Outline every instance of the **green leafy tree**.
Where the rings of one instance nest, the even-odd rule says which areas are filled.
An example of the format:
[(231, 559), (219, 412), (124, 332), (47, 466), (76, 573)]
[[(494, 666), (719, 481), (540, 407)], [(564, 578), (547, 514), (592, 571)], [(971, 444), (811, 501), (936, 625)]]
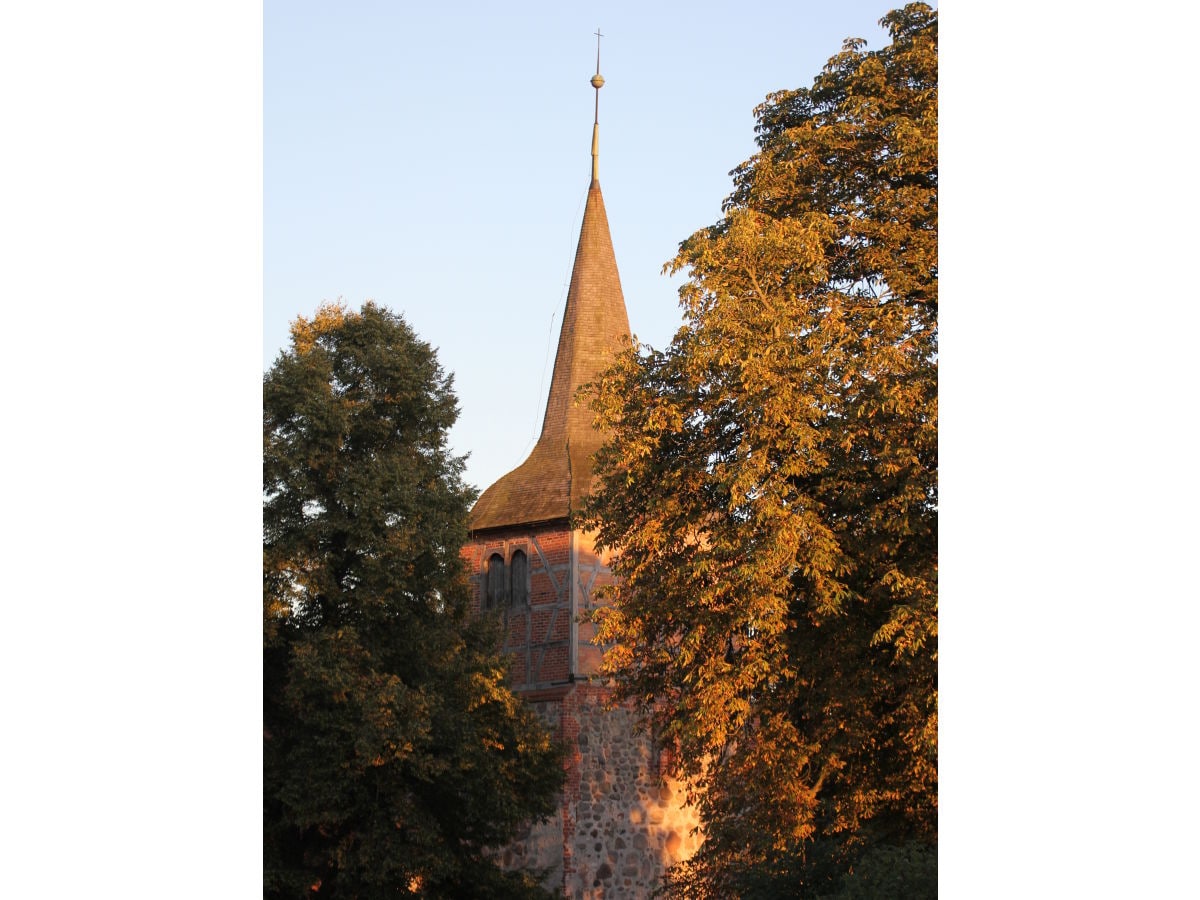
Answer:
[(459, 558), (472, 491), (461, 480), (462, 460), (449, 454), (445, 438), (458, 413), (449, 378), (402, 318), (368, 302), (358, 314), (332, 305), (293, 323), (291, 343), (264, 378), (264, 895), (273, 898), (427, 896), (528, 897), (544, 895), (528, 874), (500, 872), (485, 850), (508, 841), (524, 822), (550, 813), (562, 781), (562, 756), (533, 712), (509, 692), (492, 625), (467, 616), (468, 583)]
[(601, 640), (615, 643), (605, 660), (623, 695), (642, 704), (697, 793), (707, 835), (700, 854), (670, 874), (671, 893), (696, 897), (816, 896), (833, 892), (872, 847), (932, 847), (936, 840), (937, 624), (937, 24), (935, 11), (915, 3), (883, 17), (892, 43), (875, 52), (850, 39), (808, 88), (775, 93), (756, 111), (759, 152), (733, 172), (734, 188), (719, 222), (685, 240), (669, 269), (690, 275), (680, 293), (685, 322), (665, 352), (637, 345), (598, 383), (593, 408), (614, 437), (596, 458), (600, 483), (581, 521), (618, 555), (614, 567), (623, 580), (598, 618)]

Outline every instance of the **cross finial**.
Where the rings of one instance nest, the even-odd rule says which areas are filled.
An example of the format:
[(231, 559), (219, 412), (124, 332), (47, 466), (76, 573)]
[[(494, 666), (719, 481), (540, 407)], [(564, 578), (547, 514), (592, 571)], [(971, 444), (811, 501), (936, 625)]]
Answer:
[(598, 96), (600, 87), (604, 85), (604, 80), (600, 73), (600, 39), (603, 35), (600, 32), (599, 27), (595, 33), (597, 40), (596, 72), (590, 82), (596, 90), (595, 124), (598, 124)]

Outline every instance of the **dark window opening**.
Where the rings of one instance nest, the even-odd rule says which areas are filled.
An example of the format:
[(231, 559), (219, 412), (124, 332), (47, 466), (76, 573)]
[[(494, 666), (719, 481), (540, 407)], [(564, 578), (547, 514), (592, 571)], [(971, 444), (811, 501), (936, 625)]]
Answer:
[(510, 565), (510, 593), (512, 606), (525, 606), (528, 602), (528, 564), (526, 554), (520, 550), (515, 550), (512, 555)]
[(484, 608), (489, 610), (499, 608), (503, 605), (505, 592), (504, 563), (503, 558), (498, 554), (493, 554), (488, 559), (484, 603)]

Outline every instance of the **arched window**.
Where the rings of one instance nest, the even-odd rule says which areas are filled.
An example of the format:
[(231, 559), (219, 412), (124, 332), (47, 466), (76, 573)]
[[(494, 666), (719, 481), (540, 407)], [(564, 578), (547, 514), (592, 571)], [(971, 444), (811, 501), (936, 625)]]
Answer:
[(484, 609), (493, 609), (500, 608), (503, 604), (505, 593), (504, 563), (502, 555), (492, 554), (488, 560), (484, 604)]
[(512, 555), (510, 563), (510, 599), (513, 606), (525, 606), (528, 602), (528, 564), (526, 554), (521, 550), (515, 550)]

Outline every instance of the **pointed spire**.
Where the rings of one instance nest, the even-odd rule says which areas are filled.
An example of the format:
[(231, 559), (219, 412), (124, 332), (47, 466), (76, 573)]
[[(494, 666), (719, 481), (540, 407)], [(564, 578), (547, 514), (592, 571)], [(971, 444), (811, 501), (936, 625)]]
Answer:
[[(576, 400), (579, 387), (597, 380), (627, 339), (629, 326), (603, 200), (596, 172), (597, 122), (593, 131), (593, 168), (566, 303), (541, 433), (536, 445), (524, 463), (498, 480), (481, 495), (470, 515), (470, 530), (537, 523), (567, 518), (591, 490), (593, 456), (607, 436), (593, 427), (591, 410)], [(597, 72), (592, 85), (598, 90), (603, 81)]]

